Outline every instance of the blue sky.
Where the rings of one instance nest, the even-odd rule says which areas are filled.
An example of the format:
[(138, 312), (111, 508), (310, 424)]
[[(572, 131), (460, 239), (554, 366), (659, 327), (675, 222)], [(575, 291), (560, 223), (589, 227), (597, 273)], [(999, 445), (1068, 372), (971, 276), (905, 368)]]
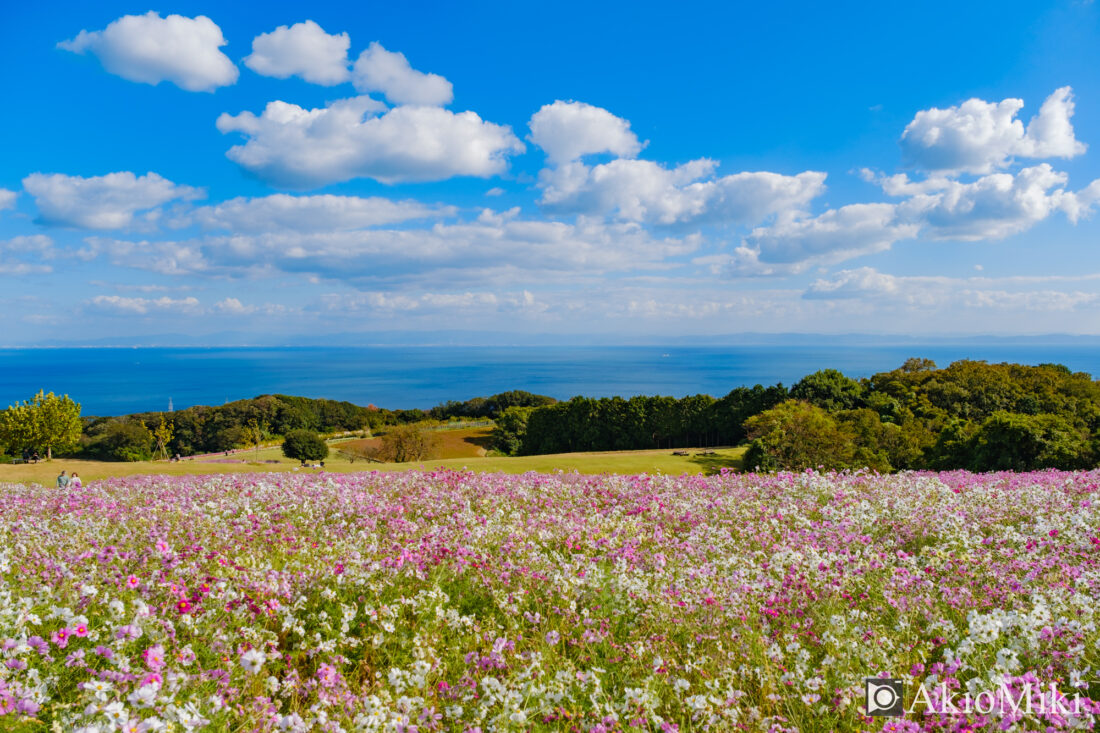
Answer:
[(0, 174), (0, 300), (8, 345), (243, 331), (274, 338), (401, 331), (604, 335), (611, 340), (748, 332), (955, 334), (1100, 333), (1100, 107), (1098, 9), (1093, 3), (770, 4), (410, 3), (178, 4), (154, 7), (104, 3), (7, 4), (0, 12), (0, 53), (8, 70), (0, 132), (6, 143)]

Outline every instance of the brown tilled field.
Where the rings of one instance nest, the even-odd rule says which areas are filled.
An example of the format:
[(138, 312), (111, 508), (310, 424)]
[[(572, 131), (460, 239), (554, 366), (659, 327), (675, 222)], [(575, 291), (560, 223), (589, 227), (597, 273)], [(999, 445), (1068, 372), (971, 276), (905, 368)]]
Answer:
[[(434, 457), (441, 459), (481, 457), (486, 455), (490, 439), (491, 427), (479, 427), (454, 430), (442, 430), (435, 432), (440, 441), (439, 448), (439, 455)], [(347, 450), (353, 452), (371, 446), (378, 447), (381, 443), (381, 438), (371, 438), (348, 441), (344, 441), (332, 446), (337, 451)]]

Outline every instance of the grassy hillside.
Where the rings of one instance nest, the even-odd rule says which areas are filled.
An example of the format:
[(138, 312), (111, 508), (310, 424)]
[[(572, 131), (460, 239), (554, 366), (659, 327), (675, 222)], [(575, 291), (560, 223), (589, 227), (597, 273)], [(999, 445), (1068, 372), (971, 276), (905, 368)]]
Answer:
[[(441, 430), (433, 432), (440, 440), (438, 454), (441, 459), (480, 457), (485, 455), (488, 449), (490, 441), (491, 427), (477, 427), (449, 430)], [(344, 441), (332, 446), (333, 450), (342, 450), (355, 451), (371, 447), (378, 448), (381, 444), (381, 438), (360, 439)]]
[[(325, 470), (339, 472), (380, 471), (400, 471), (441, 468), (466, 469), (484, 472), (524, 473), (528, 471), (633, 474), (645, 472), (677, 475), (684, 473), (713, 473), (724, 467), (739, 469), (744, 448), (719, 449), (706, 456), (701, 450), (689, 450), (686, 456), (674, 455), (668, 450), (574, 453), (519, 457), (458, 457), (400, 464), (353, 462), (337, 457), (325, 461)], [(146, 462), (109, 462), (63, 459), (26, 465), (0, 465), (0, 482), (32, 482), (52, 485), (60, 470), (77, 471), (85, 482), (110, 477), (156, 474), (182, 475), (196, 474), (281, 471), (317, 471), (317, 469), (299, 469), (298, 462), (283, 458), (278, 448), (268, 448), (257, 451), (240, 451), (228, 457), (188, 460), (176, 463), (160, 461)]]

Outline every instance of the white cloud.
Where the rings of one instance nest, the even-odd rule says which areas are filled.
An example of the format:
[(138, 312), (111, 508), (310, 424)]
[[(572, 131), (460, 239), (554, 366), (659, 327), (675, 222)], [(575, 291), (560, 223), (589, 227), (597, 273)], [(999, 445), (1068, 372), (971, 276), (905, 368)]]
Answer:
[(486, 177), (504, 172), (509, 154), (522, 152), (524, 147), (508, 127), (484, 121), (474, 112), (454, 113), (437, 107), (397, 107), (379, 115), (384, 106), (368, 97), (362, 96), (335, 102), (324, 108), (307, 109), (281, 101), (270, 102), (259, 117), (247, 111), (235, 116), (223, 114), (217, 120), (218, 129), (224, 133), (236, 131), (246, 135), (247, 143), (232, 147), (227, 154), (230, 159), (269, 182), (292, 188), (307, 188), (362, 177), (372, 178), (386, 183), (440, 180), (456, 176)]
[(535, 298), (528, 290), (517, 293), (498, 293), (484, 291), (444, 292), (423, 292), (410, 294), (399, 292), (370, 291), (352, 294), (331, 294), (321, 297), (326, 310), (339, 312), (343, 314), (361, 312), (413, 314), (435, 316), (442, 313), (450, 315), (460, 312), (468, 314), (472, 312), (513, 312), (517, 310), (538, 309)]
[(1100, 189), (1100, 181), (1095, 182), (1079, 195), (1064, 190), (1068, 176), (1052, 169), (1048, 163), (1020, 170), (1015, 176), (1008, 173), (990, 174), (970, 183), (948, 182), (942, 191), (916, 195), (898, 206), (900, 218), (921, 226), (924, 234), (935, 239), (955, 239), (969, 241), (999, 239), (1027, 230), (1056, 211), (1064, 211), (1074, 220), (1086, 213), (1095, 202)]
[(621, 219), (657, 224), (696, 223), (755, 224), (775, 213), (801, 211), (814, 198), (824, 191), (825, 173), (809, 172), (789, 176), (768, 172), (744, 172), (711, 179), (717, 162), (701, 158), (671, 169), (647, 160), (619, 159), (591, 167), (577, 161), (542, 171), (540, 178), (543, 191), (540, 204), (555, 212), (612, 215)]
[(1032, 118), (1026, 129), (1016, 116), (1024, 104), (1023, 100), (1010, 98), (994, 104), (974, 98), (946, 109), (934, 108), (918, 112), (902, 133), (901, 144), (908, 161), (917, 167), (928, 170), (984, 174), (1007, 165), (1013, 157), (1040, 158), (1058, 157), (1071, 158), (1084, 152), (1087, 147), (1076, 139), (1070, 120), (1074, 111), (1071, 87), (1062, 87), (1050, 95), (1043, 104), (1038, 115)]
[(233, 62), (218, 49), (226, 44), (220, 28), (209, 18), (201, 15), (194, 18), (172, 15), (162, 18), (153, 10), (142, 16), (126, 15), (112, 22), (102, 31), (81, 31), (74, 39), (57, 44), (60, 48), (81, 54), (90, 51), (99, 58), (105, 70), (128, 80), (155, 85), (163, 81), (169, 81), (188, 91), (210, 91), (236, 82), (239, 72)]
[(16, 276), (32, 274), (42, 274), (52, 272), (52, 267), (44, 262), (56, 259), (53, 240), (45, 235), (23, 235), (0, 241), (0, 275)]
[(13, 253), (30, 253), (45, 259), (52, 259), (54, 255), (53, 246), (53, 241), (49, 236), (37, 234), (35, 235), (23, 235), (14, 237), (5, 241), (0, 241), (0, 253), (7, 255)]
[(532, 116), (529, 122), (530, 140), (545, 151), (551, 163), (558, 165), (570, 162), (589, 154), (610, 153), (620, 157), (632, 158), (640, 152), (643, 146), (630, 128), (630, 123), (604, 109), (580, 102), (567, 102), (559, 100), (551, 104), (545, 105)]
[(610, 224), (588, 219), (572, 224), (518, 218), (518, 210), (501, 213), (486, 211), (475, 220), (450, 224), (439, 223), (427, 229), (374, 229), (350, 231), (296, 232), (284, 229), (265, 233), (212, 236), (176, 242), (88, 238), (91, 251), (109, 258), (112, 264), (176, 275), (198, 273), (221, 276), (250, 276), (293, 273), (349, 282), (437, 281), (441, 278), (462, 288), (473, 282), (514, 281), (518, 278), (556, 279), (573, 282), (607, 273), (667, 268), (667, 259), (692, 252), (699, 246), (698, 238), (657, 238), (633, 223)]
[[(57, 174), (34, 173), (23, 179), (24, 189), (35, 198), (40, 220), (45, 224), (91, 229), (118, 229), (130, 226), (138, 212), (147, 212), (167, 202), (179, 199), (188, 200), (202, 197), (203, 193), (200, 189), (174, 183), (152, 172), (139, 176), (127, 171), (87, 178)], [(156, 212), (150, 213), (155, 218)]]
[(0, 210), (11, 208), (14, 208), (18, 192), (0, 188)]
[(157, 299), (151, 299), (111, 295), (99, 295), (86, 302), (95, 309), (111, 313), (130, 315), (146, 315), (154, 313), (170, 313), (193, 314), (201, 311), (199, 300), (193, 297), (174, 299), (165, 296)]
[(1096, 279), (1094, 274), (1076, 278), (1059, 277), (1045, 278), (966, 278), (899, 276), (879, 272), (869, 266), (857, 269), (840, 271), (828, 278), (818, 279), (809, 286), (802, 297), (809, 300), (848, 300), (879, 304), (888, 303), (924, 309), (934, 307), (951, 310), (960, 308), (1059, 312), (1072, 311), (1084, 306), (1100, 305), (1100, 293), (1077, 290), (1020, 289), (1020, 286), (1035, 282)]
[(381, 197), (363, 197), (330, 195), (296, 196), (284, 194), (276, 194), (255, 198), (238, 197), (216, 205), (196, 208), (192, 217), (205, 228), (229, 230), (235, 232), (256, 232), (281, 230), (306, 231), (333, 231), (374, 227), (413, 220), (452, 216), (457, 212), (453, 207), (434, 206), (413, 200), (396, 201)]
[(105, 255), (114, 266), (129, 267), (173, 276), (188, 275), (208, 272), (210, 266), (203, 254), (200, 241), (181, 242), (171, 241), (132, 241), (92, 237), (86, 239), (88, 256), (93, 259)]
[[(910, 196), (899, 203), (852, 204), (811, 217), (781, 216), (773, 225), (752, 230), (729, 264), (738, 275), (778, 275), (799, 272), (812, 265), (833, 263), (890, 248), (895, 241), (920, 237), (931, 239), (971, 241), (999, 239), (1023, 232), (1061, 210), (1073, 223), (1090, 213), (1100, 201), (1100, 178), (1078, 192), (1066, 191), (1067, 176), (1045, 163), (1020, 170), (1017, 174), (994, 173), (967, 183), (941, 177), (913, 183), (904, 174), (877, 180), (888, 193)], [(874, 180), (874, 174), (866, 172), (863, 177)]]
[(36, 274), (50, 274), (54, 269), (48, 265), (40, 265), (25, 263), (0, 261), (0, 275), (15, 277)]
[(352, 73), (352, 81), (357, 90), (364, 93), (381, 92), (393, 105), (408, 105), (441, 106), (451, 103), (453, 97), (452, 84), (442, 76), (413, 69), (404, 54), (387, 50), (377, 42), (373, 42), (356, 60)]
[(745, 238), (745, 244), (737, 249), (732, 266), (735, 274), (787, 274), (800, 271), (813, 264), (834, 262), (887, 249), (896, 241), (916, 236), (920, 226), (897, 221), (897, 205), (888, 203), (854, 204), (827, 211), (818, 216), (806, 218), (782, 217), (772, 226), (756, 228)]
[(815, 280), (806, 291), (803, 297), (813, 299), (897, 298), (911, 302), (918, 300), (925, 304), (932, 304), (941, 298), (952, 284), (949, 278), (900, 277), (880, 272), (869, 266), (850, 270), (842, 270), (829, 277)]
[(271, 32), (259, 35), (252, 41), (252, 53), (243, 60), (246, 66), (261, 75), (283, 79), (294, 75), (312, 83), (329, 86), (345, 82), (350, 79), (348, 51), (351, 42), (347, 33), (328, 35), (315, 21), (307, 20), (290, 26), (280, 26)]

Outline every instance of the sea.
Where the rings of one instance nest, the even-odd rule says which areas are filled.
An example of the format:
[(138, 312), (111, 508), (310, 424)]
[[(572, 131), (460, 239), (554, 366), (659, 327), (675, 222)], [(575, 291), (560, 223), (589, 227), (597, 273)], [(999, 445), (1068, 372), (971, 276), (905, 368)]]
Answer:
[(461, 400), (517, 389), (564, 399), (574, 396), (686, 395), (704, 393), (719, 397), (738, 386), (792, 384), (815, 370), (834, 367), (854, 379), (893, 369), (910, 357), (930, 358), (941, 367), (961, 358), (1030, 364), (1055, 363), (1095, 375), (1100, 371), (1100, 343), (1021, 343), (962, 341), (950, 343), (847, 344), (815, 343), (720, 346), (436, 346), (148, 348), (144, 347), (0, 349), (0, 407), (32, 397), (39, 389), (69, 395), (82, 405), (82, 414), (102, 416), (183, 408), (197, 404), (210, 405), (272, 393), (341, 400), (393, 409), (428, 408), (449, 400)]

